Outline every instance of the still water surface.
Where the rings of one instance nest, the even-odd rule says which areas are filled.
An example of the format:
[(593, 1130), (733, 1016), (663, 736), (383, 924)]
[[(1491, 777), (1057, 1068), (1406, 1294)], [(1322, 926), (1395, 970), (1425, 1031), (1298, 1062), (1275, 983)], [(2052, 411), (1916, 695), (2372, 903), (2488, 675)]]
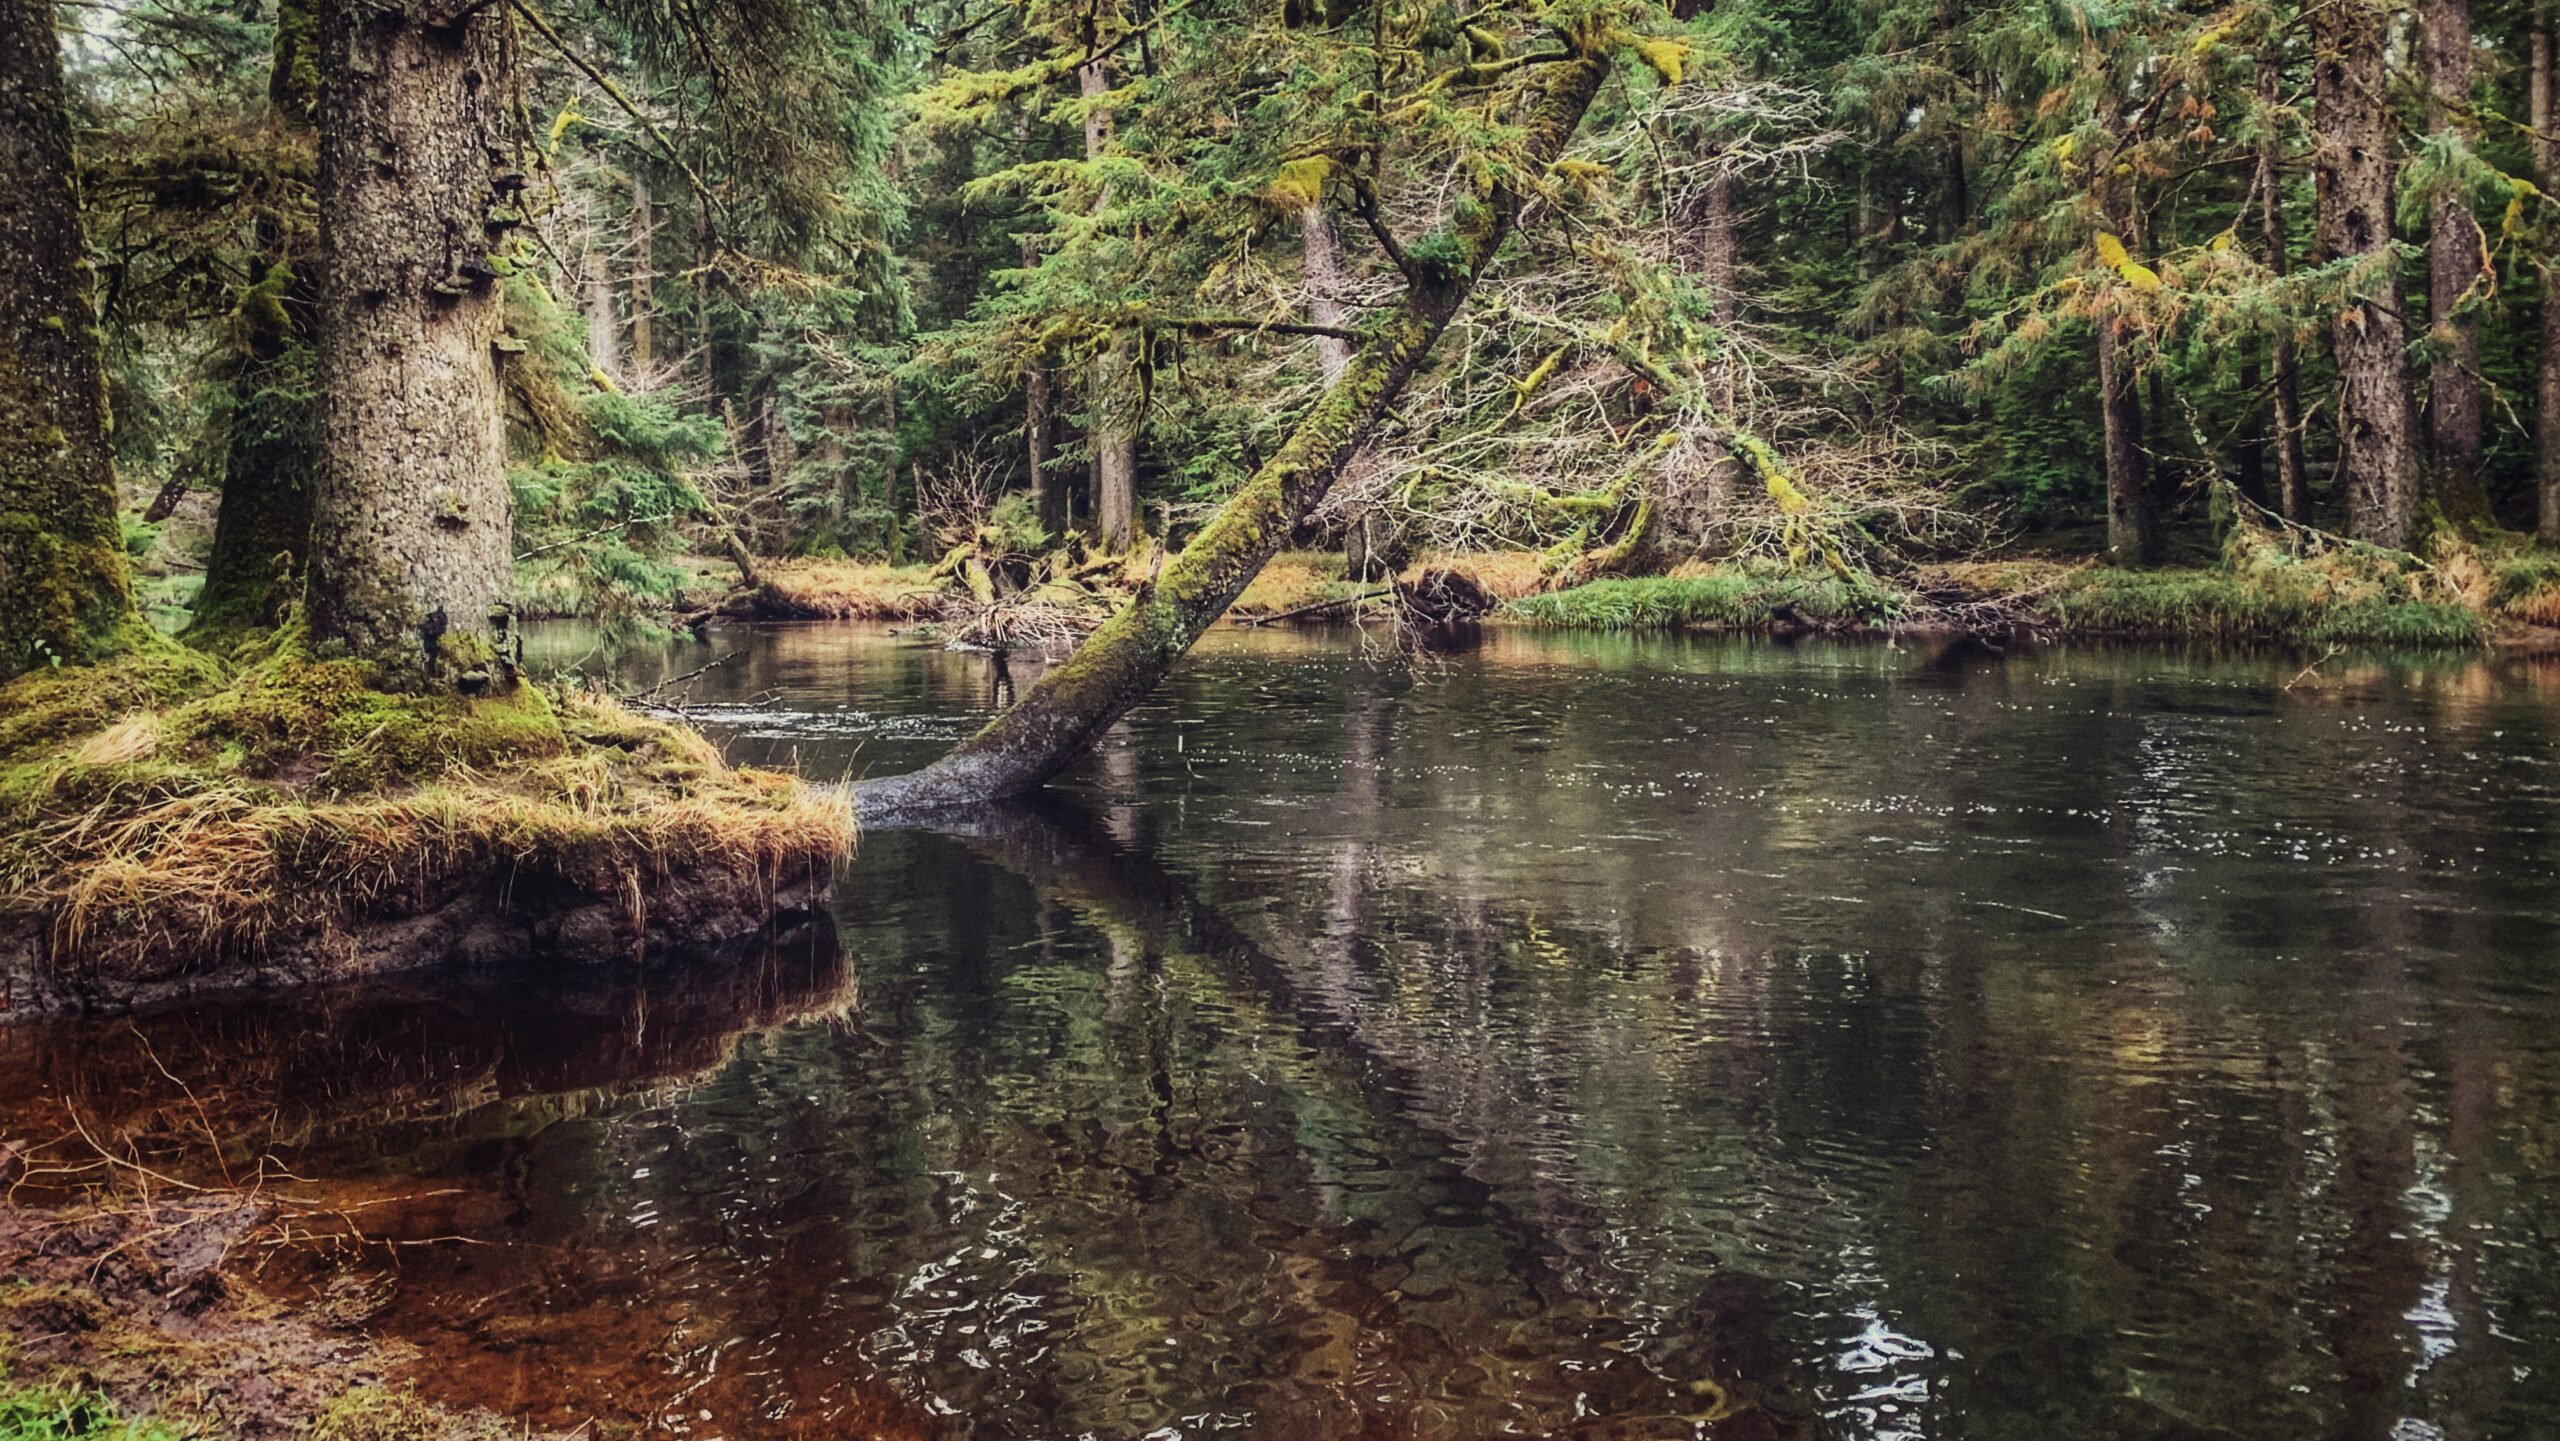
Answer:
[[(195, 1007), (115, 1025), (21, 1033), (5, 1042), (19, 1115), (42, 1094), (123, 1131), (222, 1132), (230, 1165), (273, 1153), (313, 1182), (417, 1198), (380, 1209), (387, 1230), (485, 1243), (408, 1247), (378, 1280), (367, 1325), (425, 1348), (428, 1391), (558, 1427), (592, 1416), (703, 1436), (1205, 1437), (2500, 1438), (2560, 1435), (2560, 688), (2513, 663), (2216, 661), (2125, 650), (1938, 659), (1910, 647), (1494, 634), (1473, 650), (1407, 664), (1321, 631), (1220, 634), (1050, 802), (943, 833), (870, 834), (823, 920), (720, 976), (603, 969), (574, 982)], [(1000, 687), (984, 662), (841, 626), (727, 633), (623, 668), (633, 684), (741, 653), (682, 688), (735, 755), (831, 777), (907, 768), (974, 728)], [(227, 1084), (201, 1126), (152, 1091), (161, 1065)]]

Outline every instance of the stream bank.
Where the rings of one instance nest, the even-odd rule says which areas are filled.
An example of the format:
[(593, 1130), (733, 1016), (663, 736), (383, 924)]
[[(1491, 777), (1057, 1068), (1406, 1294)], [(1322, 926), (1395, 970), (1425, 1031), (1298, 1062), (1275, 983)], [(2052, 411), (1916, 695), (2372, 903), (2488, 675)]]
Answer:
[(197, 990), (375, 976), (432, 965), (521, 966), (548, 961), (597, 961), (731, 941), (819, 898), (855, 833), (849, 802), (779, 772), (732, 768), (699, 734), (628, 710), (604, 692), (493, 679), (481, 695), (420, 697), (381, 692), (361, 665), (308, 658), (290, 630), (219, 658), (145, 635), (108, 663), (23, 676), (0, 691), (0, 1017), (137, 1004)]

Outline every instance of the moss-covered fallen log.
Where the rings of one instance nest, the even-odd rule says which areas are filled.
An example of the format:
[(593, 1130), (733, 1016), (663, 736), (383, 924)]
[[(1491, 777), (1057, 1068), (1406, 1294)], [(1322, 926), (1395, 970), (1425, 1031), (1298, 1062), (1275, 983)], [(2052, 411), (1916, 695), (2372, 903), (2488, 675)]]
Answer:
[(1400, 302), (1366, 330), (1356, 357), (1282, 444), (1156, 577), (1010, 709), (938, 762), (918, 772), (868, 783), (858, 792), (865, 811), (887, 814), (962, 806), (1037, 789), (1078, 758), (1101, 732), (1143, 700), (1291, 537), (1377, 428), (1509, 236), (1525, 200), (1572, 140), (1606, 73), (1611, 33), (1579, 29), (1559, 36), (1565, 51), (1547, 62), (1520, 140), (1514, 176), (1482, 182), (1435, 234), (1396, 257), (1409, 281)]

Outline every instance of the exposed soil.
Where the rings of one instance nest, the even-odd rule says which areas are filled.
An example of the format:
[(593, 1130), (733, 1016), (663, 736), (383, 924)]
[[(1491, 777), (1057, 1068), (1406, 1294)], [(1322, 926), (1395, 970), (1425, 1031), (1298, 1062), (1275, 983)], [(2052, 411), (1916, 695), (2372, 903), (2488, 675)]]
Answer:
[[(0, 1256), (10, 1280), (0, 1292), (0, 1331), (14, 1347), (10, 1380), (22, 1384), (56, 1382), (106, 1394), (125, 1415), (252, 1441), (307, 1436), (314, 1421), (364, 1388), (390, 1386), (414, 1368), (415, 1348), (370, 1338), (360, 1325), (372, 1301), (354, 1272), (315, 1305), (287, 1306), (258, 1287), (252, 1275), (292, 1232), (293, 1223), (275, 1204), (236, 1194), (186, 1194), (52, 1209), (0, 1204)], [(403, 1405), (401, 1437), (491, 1437), (512, 1433), (493, 1415)]]

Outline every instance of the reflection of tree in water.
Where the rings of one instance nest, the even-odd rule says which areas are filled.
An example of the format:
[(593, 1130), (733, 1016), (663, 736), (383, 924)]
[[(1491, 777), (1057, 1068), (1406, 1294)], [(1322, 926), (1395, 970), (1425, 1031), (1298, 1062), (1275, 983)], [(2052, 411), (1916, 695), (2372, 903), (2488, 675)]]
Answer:
[[(1805, 661), (1708, 650), (1675, 674), (1619, 665), (1520, 667), (1503, 639), (1414, 679), (1375, 666), (1230, 666), (1114, 737), (1095, 804), (989, 824), (975, 837), (872, 836), (845, 889), (867, 1009), (849, 1026), (775, 1029), (698, 1085), (524, 1117), (495, 1144), (434, 1150), (399, 1137), (405, 1107), (477, 1110), (431, 1076), (351, 1108), (339, 1154), (434, 1166), (504, 1199), (444, 1227), (517, 1244), (412, 1254), (382, 1326), (424, 1341), (492, 1403), (609, 1395), (633, 1419), (684, 1414), (701, 1434), (1119, 1434), (1237, 1422), (1256, 1435), (1640, 1434), (1653, 1419), (1721, 1413), (1710, 1430), (1805, 1429), (1806, 1396), (1852, 1435), (2369, 1436), (2422, 1416), (2452, 1435), (2502, 1436), (2560, 1402), (2535, 1360), (2560, 1342), (2535, 1300), (2551, 1286), (2560, 1077), (2550, 1023), (2552, 797), (2527, 785), (2480, 792), (2466, 750), (2521, 765), (2549, 749), (2548, 723), (2443, 676), (2404, 696), (2359, 673), (2353, 698), (2165, 681), (2156, 662), (1928, 670), (1869, 651), (1808, 682)], [(457, 1078), (523, 1067), (462, 1052)]]
[[(1641, 1326), (1586, 1283), (1580, 1249), (1603, 1225), (1563, 1176), (1552, 1186), (1487, 1183), (1470, 1159), (1495, 1145), (1499, 1127), (1480, 1095), (1447, 1113), (1414, 1102), (1454, 1083), (1480, 1092), (1464, 1058), (1435, 1058), (1380, 1039), (1342, 1006), (1330, 963), (1295, 965), (1257, 944), (1146, 855), (1072, 811), (989, 817), (971, 828), (977, 844), (1098, 932), (1113, 963), (1096, 979), (1082, 972), (1024, 978), (1041, 986), (1096, 987), (1089, 998), (1047, 997), (1072, 1017), (1089, 1004), (1102, 1023), (1088, 1067), (985, 1080), (990, 1094), (963, 1108), (1009, 1119), (969, 1137), (969, 1160), (1001, 1177), (1014, 1212), (991, 1232), (1021, 1240), (1023, 1274), (1077, 1279), (1072, 1325), (1053, 1344), (1086, 1351), (1098, 1372), (1176, 1408), (1187, 1391), (1262, 1421), (1267, 1434), (1481, 1434), (1509, 1425), (1534, 1433), (1639, 1434), (1682, 1417), (1713, 1435), (1799, 1434), (1810, 1422), (1790, 1407), (1766, 1332), (1775, 1298), (1742, 1273), (1712, 1273), (1670, 1325)], [(1132, 987), (1158, 998), (1133, 1008), (1124, 998)]]

